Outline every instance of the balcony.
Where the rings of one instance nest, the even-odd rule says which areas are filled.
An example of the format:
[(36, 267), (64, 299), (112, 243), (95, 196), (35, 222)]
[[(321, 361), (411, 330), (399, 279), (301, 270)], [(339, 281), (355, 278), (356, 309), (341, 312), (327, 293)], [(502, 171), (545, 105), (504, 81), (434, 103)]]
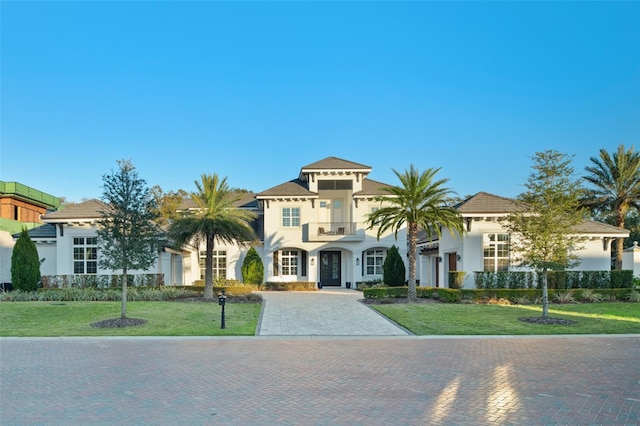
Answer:
[(353, 222), (310, 222), (308, 225), (308, 241), (315, 242), (340, 241), (364, 241), (365, 234), (363, 229), (357, 229), (357, 223)]

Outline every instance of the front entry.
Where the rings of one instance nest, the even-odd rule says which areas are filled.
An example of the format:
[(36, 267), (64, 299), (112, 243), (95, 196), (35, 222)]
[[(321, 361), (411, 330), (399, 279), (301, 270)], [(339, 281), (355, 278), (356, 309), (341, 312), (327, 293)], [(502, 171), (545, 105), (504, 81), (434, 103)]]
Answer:
[(323, 286), (341, 286), (341, 251), (320, 251), (320, 281)]

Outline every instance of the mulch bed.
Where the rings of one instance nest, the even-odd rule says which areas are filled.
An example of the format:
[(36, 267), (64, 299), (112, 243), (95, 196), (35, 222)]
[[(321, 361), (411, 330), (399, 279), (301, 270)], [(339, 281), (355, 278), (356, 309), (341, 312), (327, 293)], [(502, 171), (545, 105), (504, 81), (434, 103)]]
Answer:
[(575, 323), (575, 321), (557, 318), (553, 318), (549, 317), (546, 318), (542, 317), (524, 317), (519, 319), (519, 321), (530, 323), (540, 324), (561, 325), (571, 325)]
[(147, 321), (143, 319), (129, 318), (117, 318), (115, 319), (110, 319), (92, 323), (90, 325), (95, 328), (119, 328), (137, 326), (147, 323)]
[(381, 299), (363, 299), (361, 303), (368, 304), (410, 304), (408, 303), (417, 304), (429, 304), (438, 303), (438, 301), (431, 299), (422, 298), (418, 298), (414, 300), (410, 300), (407, 298), (385, 298)]

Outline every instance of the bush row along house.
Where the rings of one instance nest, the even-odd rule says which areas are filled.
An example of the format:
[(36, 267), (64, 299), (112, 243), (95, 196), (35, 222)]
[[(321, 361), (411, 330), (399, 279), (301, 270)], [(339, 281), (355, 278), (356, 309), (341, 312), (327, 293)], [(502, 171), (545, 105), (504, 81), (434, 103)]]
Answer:
[[(358, 282), (382, 280), (382, 266), (388, 250), (395, 244), (406, 263), (407, 243), (406, 227), (401, 228), (396, 237), (392, 231), (377, 237), (378, 228), (368, 226), (367, 215), (381, 207), (374, 197), (387, 194), (382, 188), (389, 185), (368, 178), (372, 168), (332, 156), (300, 168), (298, 177), (256, 194), (247, 193), (235, 206), (258, 214), (254, 226), (260, 241), (255, 246), (265, 265), (265, 282), (301, 281), (319, 283), (323, 286), (348, 287)], [(461, 237), (444, 231), (440, 239), (433, 240), (424, 235), (419, 242), (418, 277), (420, 286), (447, 287), (449, 270), (466, 272), (464, 288), (473, 288), (473, 272), (507, 270), (514, 267), (510, 263), (509, 237), (503, 226), (504, 218), (518, 206), (515, 200), (480, 192), (457, 206), (468, 232)], [(96, 231), (103, 204), (95, 199), (41, 216), (45, 225), (30, 230), (31, 238), (36, 242), (40, 256), (44, 261), (41, 267), (42, 276), (60, 276), (119, 273), (99, 270)], [(193, 285), (204, 278), (204, 242), (195, 242), (179, 251), (164, 247), (158, 254), (158, 260), (152, 270), (131, 272), (161, 274), (166, 285)], [(627, 230), (592, 221), (585, 221), (576, 231), (587, 238), (585, 245), (579, 254), (582, 261), (575, 270), (611, 270), (611, 240), (630, 235)], [(241, 279), (241, 265), (249, 246), (217, 244), (214, 250), (214, 278)], [(180, 208), (192, 209), (195, 205), (188, 199)], [(633, 263), (627, 263), (624, 269), (633, 269)]]

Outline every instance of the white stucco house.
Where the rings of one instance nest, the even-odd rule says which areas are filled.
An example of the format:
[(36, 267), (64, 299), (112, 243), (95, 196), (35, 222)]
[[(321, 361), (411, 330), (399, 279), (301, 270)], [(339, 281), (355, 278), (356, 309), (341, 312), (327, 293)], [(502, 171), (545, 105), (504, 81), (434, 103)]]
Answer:
[[(407, 245), (406, 227), (399, 230), (397, 237), (390, 231), (377, 238), (377, 227), (369, 229), (366, 216), (380, 207), (377, 196), (388, 195), (382, 188), (389, 185), (369, 178), (371, 167), (332, 156), (299, 168), (297, 177), (256, 194), (244, 193), (234, 207), (253, 211), (258, 218), (252, 224), (259, 240), (253, 245), (263, 260), (265, 271), (264, 282), (310, 282), (323, 287), (350, 287), (359, 282), (381, 280), (383, 276), (382, 266), (388, 250), (395, 244), (406, 263)], [(462, 216), (467, 233), (451, 236), (445, 229), (440, 239), (430, 239), (424, 234), (418, 244), (417, 277), (420, 286), (447, 287), (449, 271), (465, 271), (464, 288), (474, 288), (474, 271), (520, 270), (511, 260), (508, 235), (503, 220), (520, 205), (515, 200), (481, 192), (455, 206)], [(97, 225), (105, 206), (99, 200), (91, 200), (42, 215), (43, 225), (29, 231), (43, 262), (41, 272), (43, 276), (67, 277), (81, 275), (116, 274), (120, 271), (102, 271), (98, 265)], [(205, 242), (194, 241), (180, 251), (164, 248), (159, 252), (156, 264), (148, 271), (130, 271), (134, 274), (162, 274), (165, 285), (193, 285), (204, 278)], [(620, 237), (628, 237), (629, 231), (597, 222), (585, 221), (575, 231), (587, 238), (579, 254), (581, 261), (575, 270), (611, 270), (611, 240)], [(240, 280), (242, 263), (249, 247), (223, 244), (217, 241), (214, 250), (214, 277)], [(625, 252), (625, 269), (640, 268), (640, 250), (634, 249)], [(182, 204), (181, 209), (192, 209), (196, 206), (190, 199)]]
[[(464, 288), (474, 289), (474, 272), (478, 271), (493, 272), (511, 270), (521, 270), (512, 262), (509, 243), (510, 237), (505, 228), (504, 223), (509, 214), (523, 207), (515, 200), (502, 197), (484, 192), (480, 192), (456, 206), (463, 219), (466, 232), (463, 236), (457, 234), (451, 235), (445, 230), (440, 239), (431, 240), (424, 234), (419, 242), (419, 277), (421, 286), (448, 287), (448, 272), (455, 271), (465, 272)], [(586, 220), (575, 229), (577, 234), (586, 238), (578, 255), (582, 261), (573, 270), (591, 271), (600, 270), (611, 270), (611, 242), (616, 238), (629, 236), (628, 230), (593, 221)]]
[(382, 264), (388, 249), (394, 245), (399, 248), (401, 256), (406, 257), (406, 228), (401, 229), (396, 237), (391, 231), (377, 239), (377, 227), (368, 230), (367, 215), (381, 206), (374, 200), (376, 196), (387, 194), (381, 188), (389, 185), (368, 178), (371, 167), (333, 157), (329, 157), (302, 167), (297, 178), (258, 193), (255, 198), (260, 202), (264, 216), (264, 234), (262, 250), (266, 281), (306, 281), (319, 283), (323, 286), (349, 286), (361, 281), (382, 280)]

